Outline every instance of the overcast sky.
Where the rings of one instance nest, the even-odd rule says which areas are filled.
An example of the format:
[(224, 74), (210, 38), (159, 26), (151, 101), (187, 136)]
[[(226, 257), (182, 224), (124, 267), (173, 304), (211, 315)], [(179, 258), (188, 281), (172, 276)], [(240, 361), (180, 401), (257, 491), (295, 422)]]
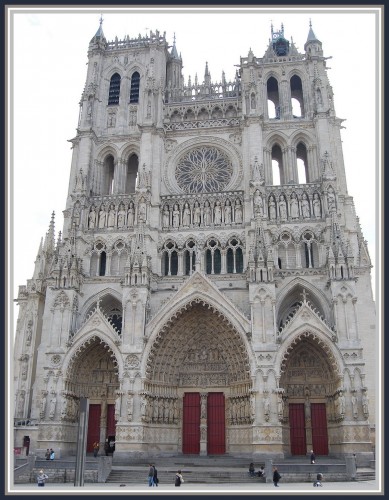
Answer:
[[(373, 264), (377, 263), (376, 249), (378, 205), (378, 168), (379, 158), (377, 120), (380, 104), (378, 97), (379, 66), (376, 62), (381, 41), (377, 25), (376, 10), (366, 7), (359, 9), (306, 7), (287, 9), (258, 7), (244, 10), (229, 6), (229, 10), (211, 9), (165, 8), (149, 10), (90, 8), (36, 8), (14, 9), (9, 42), (11, 65), (9, 71), (13, 93), (10, 97), (11, 111), (10, 141), (11, 145), (9, 203), (11, 258), (11, 300), (17, 297), (18, 287), (32, 277), (35, 259), (41, 238), (47, 232), (52, 212), (55, 212), (56, 237), (63, 226), (63, 215), (68, 189), (72, 152), (69, 140), (76, 136), (80, 99), (86, 81), (88, 43), (98, 29), (100, 14), (103, 14), (103, 30), (107, 40), (148, 34), (150, 30), (164, 32), (170, 44), (175, 33), (177, 50), (182, 56), (185, 83), (197, 73), (199, 82), (203, 81), (206, 61), (213, 81), (220, 81), (223, 70), (228, 80), (233, 78), (241, 57), (247, 57), (250, 47), (256, 57), (263, 57), (269, 43), (271, 22), (276, 32), (283, 22), (285, 38), (293, 40), (298, 49), (303, 53), (311, 19), (313, 32), (322, 43), (325, 57), (333, 57), (327, 63), (330, 82), (333, 88), (336, 116), (346, 120), (341, 133), (348, 188), (348, 192), (353, 198)], [(373, 269), (373, 284), (377, 269), (376, 265)]]

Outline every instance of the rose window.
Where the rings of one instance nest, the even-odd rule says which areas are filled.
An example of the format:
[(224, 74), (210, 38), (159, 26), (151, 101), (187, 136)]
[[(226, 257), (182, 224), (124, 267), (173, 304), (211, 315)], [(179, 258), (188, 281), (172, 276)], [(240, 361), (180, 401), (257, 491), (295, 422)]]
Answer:
[(188, 193), (211, 192), (216, 192), (224, 190), (231, 180), (233, 169), (231, 162), (221, 151), (213, 147), (201, 147), (188, 152), (179, 162), (176, 168), (176, 179), (178, 184), (182, 190)]

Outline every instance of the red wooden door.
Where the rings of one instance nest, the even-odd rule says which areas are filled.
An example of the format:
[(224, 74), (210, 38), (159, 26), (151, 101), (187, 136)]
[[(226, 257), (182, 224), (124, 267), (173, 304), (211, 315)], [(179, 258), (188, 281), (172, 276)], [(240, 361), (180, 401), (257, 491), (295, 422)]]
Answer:
[(93, 444), (96, 440), (96, 442), (100, 442), (100, 426), (101, 404), (90, 404), (89, 407), (88, 428), (87, 441), (87, 452), (93, 452)]
[(183, 401), (183, 437), (182, 452), (185, 454), (199, 454), (200, 450), (200, 393), (185, 393)]
[(289, 411), (290, 433), (291, 455), (306, 455), (306, 439), (305, 424), (304, 403), (301, 404), (289, 404)]
[(225, 399), (223, 393), (208, 393), (207, 402), (207, 452), (209, 455), (220, 454), (225, 454)]
[(328, 438), (327, 427), (326, 408), (325, 403), (311, 403), (311, 411), (312, 433), (312, 443), (313, 449), (316, 455), (328, 455)]

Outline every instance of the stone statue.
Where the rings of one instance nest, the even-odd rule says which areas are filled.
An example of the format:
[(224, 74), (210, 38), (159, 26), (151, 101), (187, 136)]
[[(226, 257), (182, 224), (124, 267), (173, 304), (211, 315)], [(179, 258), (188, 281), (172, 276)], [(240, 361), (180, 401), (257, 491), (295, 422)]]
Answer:
[(302, 217), (305, 219), (310, 218), (310, 212), (309, 201), (307, 198), (307, 196), (305, 192), (302, 196), (301, 207)]
[(280, 196), (279, 207), (279, 211), (280, 219), (282, 220), (286, 220), (287, 218), (287, 210), (286, 203), (284, 195), (282, 195)]
[(292, 193), (291, 197), (290, 206), (290, 214), (292, 219), (298, 219), (299, 217), (299, 210), (298, 201), (295, 193)]
[(235, 203), (235, 223), (237, 224), (241, 224), (243, 221), (243, 214), (241, 202), (238, 198)]
[(110, 207), (108, 215), (108, 219), (107, 226), (113, 228), (111, 227), (115, 227), (115, 208), (113, 204), (111, 204)]
[(115, 401), (115, 419), (116, 421), (119, 420), (120, 416), (121, 401), (121, 397), (119, 395)]
[(184, 206), (182, 221), (182, 225), (188, 227), (190, 224), (190, 209), (188, 203), (186, 202)]
[(279, 419), (283, 419), (284, 411), (284, 401), (281, 394), (278, 394), (277, 404), (278, 406), (278, 413)]
[(193, 220), (194, 225), (195, 225), (199, 226), (201, 221), (201, 209), (197, 200), (194, 205)]
[(96, 213), (95, 208), (92, 204), (89, 215), (88, 216), (89, 224), (89, 228), (91, 229), (95, 228), (96, 220)]
[(102, 204), (99, 214), (99, 228), (105, 228), (106, 224), (106, 220), (107, 214), (103, 205)]
[(180, 223), (179, 216), (180, 218), (180, 214), (179, 209), (177, 204), (175, 204), (173, 208), (172, 219), (172, 225), (174, 228), (178, 228)]
[(224, 212), (224, 220), (225, 224), (231, 224), (232, 218), (232, 209), (230, 201), (227, 199), (225, 203)]
[(209, 226), (211, 223), (211, 208), (208, 201), (206, 201), (204, 205), (204, 226)]
[(118, 224), (117, 224), (119, 228), (123, 227), (125, 224), (125, 220), (126, 212), (124, 209), (124, 208), (123, 204), (120, 204), (118, 214)]
[(261, 216), (263, 215), (263, 202), (261, 194), (259, 190), (257, 189), (254, 194), (254, 200), (253, 198), (254, 204), (254, 214), (257, 214)]
[(339, 415), (343, 417), (345, 413), (345, 398), (342, 391), (340, 391), (338, 397), (338, 407)]
[(40, 406), (40, 414), (41, 418), (44, 418), (45, 413), (46, 409), (47, 399), (45, 394), (43, 394), (41, 399)]
[(57, 401), (55, 395), (51, 398), (50, 403), (49, 418), (52, 419), (54, 419), (55, 414), (56, 404)]
[(313, 199), (313, 211), (314, 215), (316, 218), (320, 218), (321, 216), (321, 206), (319, 196), (317, 193), (315, 193)]
[(368, 402), (368, 397), (365, 391), (362, 396), (362, 409), (365, 416), (366, 417), (368, 417), (369, 413)]
[(162, 218), (162, 224), (163, 228), (168, 228), (170, 224), (170, 214), (169, 209), (167, 204), (164, 205), (164, 206)]
[(214, 224), (216, 225), (220, 225), (221, 223), (221, 210), (220, 201), (218, 200), (215, 205), (214, 212)]
[(352, 410), (353, 416), (356, 420), (358, 417), (358, 410), (357, 403), (358, 405), (357, 399), (355, 395), (353, 395), (351, 399), (352, 406)]
[(34, 322), (30, 319), (28, 322), (26, 332), (26, 344), (29, 345), (30, 345), (32, 337), (33, 323)]
[(25, 391), (21, 391), (19, 394), (19, 397), (17, 411), (17, 416), (19, 417), (23, 417), (24, 415), (25, 396)]
[(76, 203), (74, 207), (73, 218), (74, 224), (77, 228), (79, 226), (80, 222), (80, 207), (79, 203)]
[(276, 215), (276, 206), (275, 201), (273, 196), (270, 196), (269, 201), (269, 216), (270, 220), (276, 220), (277, 216)]
[(129, 227), (133, 227), (134, 225), (134, 213), (135, 213), (133, 201), (132, 203), (131, 201), (128, 209), (127, 220), (127, 226)]
[(142, 198), (139, 203), (138, 208), (138, 221), (146, 221), (146, 204), (143, 198)]

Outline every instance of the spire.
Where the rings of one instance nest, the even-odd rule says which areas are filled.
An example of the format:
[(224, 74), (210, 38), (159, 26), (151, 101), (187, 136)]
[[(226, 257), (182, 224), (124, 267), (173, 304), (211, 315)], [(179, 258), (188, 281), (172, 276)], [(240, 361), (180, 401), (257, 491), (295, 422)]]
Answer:
[(304, 50), (307, 51), (307, 47), (312, 43), (314, 44), (318, 44), (318, 50), (317, 48), (318, 54), (319, 56), (321, 52), (321, 42), (317, 38), (313, 31), (312, 26), (311, 20), (310, 19), (309, 26), (309, 30), (307, 40), (304, 46)]
[(319, 41), (316, 37), (313, 31), (312, 26), (311, 20), (310, 18), (309, 25), (309, 31), (308, 35), (307, 42), (315, 41)]
[(211, 76), (209, 72), (208, 66), (208, 62), (206, 62), (206, 64), (204, 76), (204, 84), (206, 85), (210, 85), (211, 81)]
[(55, 229), (54, 231), (55, 223), (54, 224), (55, 217), (55, 213), (53, 210), (52, 214), (48, 232), (47, 231), (46, 236), (44, 244), (44, 250), (49, 252), (53, 250), (54, 250), (55, 244)]
[(176, 37), (174, 32), (173, 45), (171, 53), (171, 57), (174, 59), (180, 59), (180, 56), (179, 58), (178, 53), (176, 47)]
[(42, 271), (42, 260), (43, 242), (43, 238), (42, 236), (40, 243), (35, 262), (34, 272), (33, 275), (33, 279), (38, 279), (39, 277), (39, 275)]
[(99, 22), (99, 27), (96, 33), (92, 39), (91, 39), (90, 43), (98, 42), (99, 41), (106, 42), (106, 39), (103, 32), (102, 25), (103, 22), (102, 13)]

